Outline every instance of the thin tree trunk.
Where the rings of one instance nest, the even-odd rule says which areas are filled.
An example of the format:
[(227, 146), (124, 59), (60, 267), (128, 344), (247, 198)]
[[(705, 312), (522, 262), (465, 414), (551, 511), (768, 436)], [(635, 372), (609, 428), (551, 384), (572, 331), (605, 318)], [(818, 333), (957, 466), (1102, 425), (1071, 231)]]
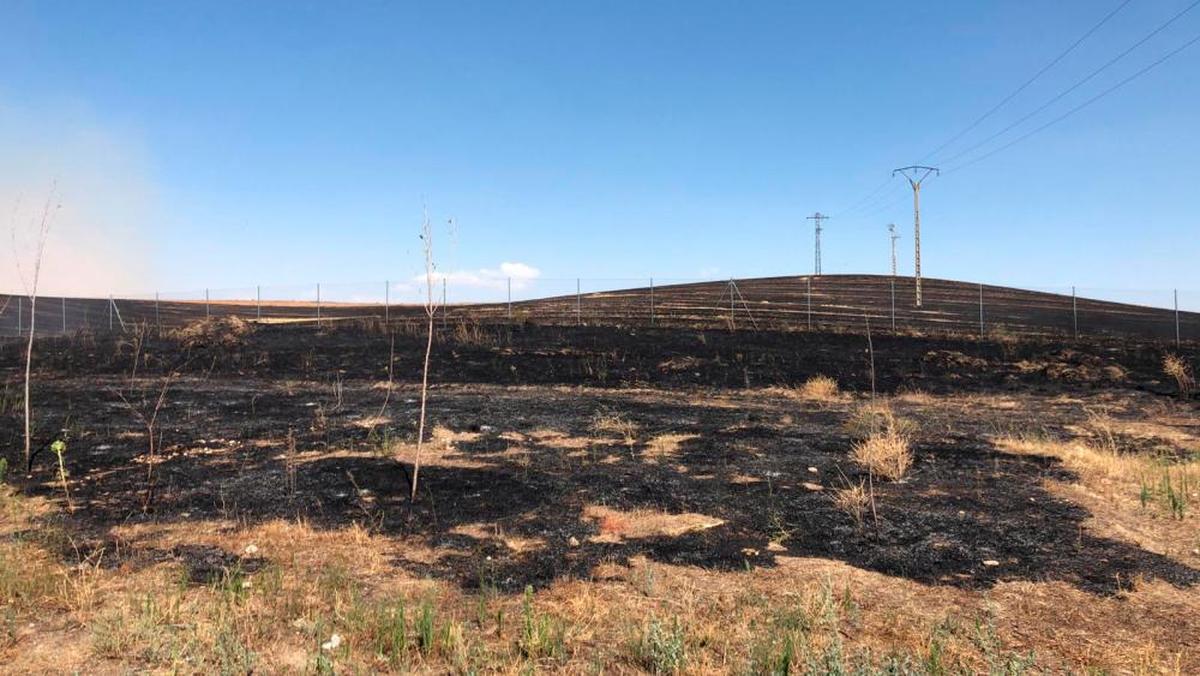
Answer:
[(428, 314), (427, 344), (424, 359), (421, 393), (420, 412), (416, 452), (414, 462), (411, 491), (411, 500), (415, 501), (417, 494), (421, 454), (423, 446), (423, 440), (426, 417), (426, 408), (429, 368), (432, 344), (434, 323), (433, 314)]
[(36, 274), (35, 276), (35, 287), (31, 296), (31, 313), (29, 335), (27, 345), (26, 356), (24, 390), (24, 454), (26, 467), (30, 467), (31, 459), (31, 439), (32, 435), (31, 416), (31, 367), (36, 321)]

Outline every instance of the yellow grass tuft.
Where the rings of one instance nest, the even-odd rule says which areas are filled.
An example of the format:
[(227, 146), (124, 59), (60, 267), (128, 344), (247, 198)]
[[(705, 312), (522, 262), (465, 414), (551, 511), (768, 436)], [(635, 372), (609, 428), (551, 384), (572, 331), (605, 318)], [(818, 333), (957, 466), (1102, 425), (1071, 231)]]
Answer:
[(890, 429), (872, 435), (852, 446), (851, 455), (853, 460), (866, 468), (873, 474), (895, 481), (902, 479), (912, 465), (913, 457), (908, 438), (894, 430)]
[(825, 401), (837, 399), (840, 393), (837, 381), (830, 377), (823, 375), (817, 375), (809, 378), (801, 387), (800, 392), (801, 396), (808, 399), (821, 401)]

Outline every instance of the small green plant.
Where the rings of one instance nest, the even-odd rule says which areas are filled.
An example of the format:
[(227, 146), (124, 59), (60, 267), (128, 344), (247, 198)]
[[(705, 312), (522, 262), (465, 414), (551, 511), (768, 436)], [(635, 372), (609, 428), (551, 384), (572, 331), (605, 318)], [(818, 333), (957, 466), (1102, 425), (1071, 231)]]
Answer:
[(1157, 482), (1153, 482), (1143, 477), (1140, 483), (1139, 500), (1143, 508), (1147, 507), (1151, 502), (1159, 501), (1172, 518), (1181, 520), (1185, 518), (1189, 503), (1189, 494), (1191, 490), (1191, 485), (1186, 468), (1175, 475), (1171, 472), (1170, 468), (1166, 468)]
[(673, 618), (669, 626), (656, 619), (649, 622), (633, 644), (633, 655), (638, 665), (654, 674), (671, 674), (680, 672), (685, 664), (686, 656), (685, 634), (677, 618)]
[(0, 483), (4, 483), (6, 479), (8, 468), (8, 462), (6, 458), (0, 458)]
[(1161, 493), (1167, 508), (1173, 518), (1183, 520), (1188, 503), (1188, 497), (1189, 489), (1187, 472), (1181, 472), (1177, 482), (1173, 479), (1169, 470), (1164, 470), (1161, 485)]
[(528, 659), (553, 658), (561, 657), (564, 652), (564, 633), (561, 625), (547, 615), (536, 612), (533, 607), (533, 590), (531, 586), (526, 586), (522, 603), (522, 622), (521, 635), (518, 641), (518, 648), (521, 654)]
[(432, 604), (427, 600), (422, 603), (417, 618), (415, 630), (417, 641), (417, 646), (422, 655), (428, 655), (435, 649), (436, 629), (436, 622), (435, 613)]

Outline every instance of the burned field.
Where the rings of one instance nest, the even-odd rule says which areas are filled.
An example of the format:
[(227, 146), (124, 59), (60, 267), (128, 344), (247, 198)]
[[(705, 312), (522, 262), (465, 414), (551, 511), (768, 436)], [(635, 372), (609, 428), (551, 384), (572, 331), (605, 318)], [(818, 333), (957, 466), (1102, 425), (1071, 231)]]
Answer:
[[(826, 672), (949, 673), (1086, 671), (1189, 673), (1200, 670), (1200, 406), (1162, 366), (1169, 352), (1194, 368), (1197, 354), (1144, 342), (1085, 343), (880, 336), (855, 334), (453, 324), (439, 334), (432, 359), (429, 440), (423, 451), (418, 498), (410, 500), (423, 335), (405, 325), (261, 326), (220, 320), (162, 336), (79, 336), (38, 342), (34, 399), (38, 433), (28, 474), (21, 451), (18, 345), (3, 345), (0, 363), (6, 383), (0, 433), (8, 468), (0, 562), (0, 654), (13, 671), (479, 671)], [(51, 442), (66, 441), (61, 474)]]

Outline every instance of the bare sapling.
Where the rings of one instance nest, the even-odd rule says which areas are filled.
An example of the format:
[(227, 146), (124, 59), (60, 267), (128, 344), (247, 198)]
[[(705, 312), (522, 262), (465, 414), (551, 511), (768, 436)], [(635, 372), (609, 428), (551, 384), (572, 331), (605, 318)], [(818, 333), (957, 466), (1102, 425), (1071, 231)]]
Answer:
[(433, 229), (426, 210), (423, 216), (421, 235), (424, 253), (426, 286), (427, 293), (424, 306), (427, 322), (427, 341), (423, 364), (418, 428), (412, 475), (410, 500), (415, 502), (417, 494), (426, 419), (429, 368), (431, 355), (436, 307), (434, 303), (434, 288)]
[(149, 512), (155, 496), (155, 467), (158, 453), (161, 449), (162, 435), (158, 425), (160, 414), (165, 403), (167, 394), (174, 379), (178, 376), (178, 372), (172, 370), (163, 379), (157, 397), (151, 401), (144, 395), (135, 406), (122, 392), (118, 391), (118, 395), (144, 428), (147, 436), (146, 478), (142, 504), (143, 512)]
[[(30, 318), (25, 358), (24, 381), (24, 455), (27, 472), (32, 470), (32, 417), (31, 394), (31, 369), (36, 326), (38, 289), (46, 242), (52, 222), (52, 215), (59, 205), (54, 205), (56, 186), (52, 185), (50, 193), (46, 201), (36, 228), (36, 240), (34, 249), (32, 275), (30, 280), (26, 281), (20, 265), (20, 256), (17, 255), (17, 271), (30, 301)], [(12, 232), (14, 252), (16, 256), (16, 227)]]

